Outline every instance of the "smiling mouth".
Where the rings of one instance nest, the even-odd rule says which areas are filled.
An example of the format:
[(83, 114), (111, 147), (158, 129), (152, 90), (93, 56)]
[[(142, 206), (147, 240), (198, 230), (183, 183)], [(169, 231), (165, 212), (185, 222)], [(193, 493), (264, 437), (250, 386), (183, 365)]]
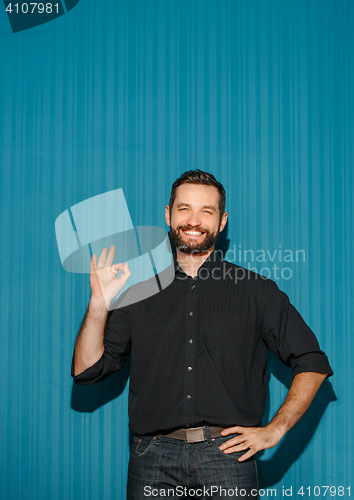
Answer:
[(196, 237), (204, 235), (205, 233), (204, 231), (192, 230), (183, 230), (183, 229), (181, 230), (185, 235), (190, 236)]

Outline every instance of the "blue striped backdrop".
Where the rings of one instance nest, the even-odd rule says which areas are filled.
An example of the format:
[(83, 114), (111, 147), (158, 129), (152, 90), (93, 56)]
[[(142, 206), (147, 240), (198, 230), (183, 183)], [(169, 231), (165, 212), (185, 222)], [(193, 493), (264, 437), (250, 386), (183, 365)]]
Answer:
[[(330, 485), (354, 488), (353, 480), (353, 286), (354, 2), (350, 0), (148, 0), (81, 0), (75, 8), (56, 20), (13, 35), (4, 7), (0, 13), (0, 110), (1, 217), (0, 446), (0, 498), (7, 500), (124, 500), (129, 441), (127, 410), (127, 369), (93, 388), (74, 387), (69, 373), (73, 344), (89, 298), (88, 276), (62, 270), (53, 223), (60, 213), (84, 199), (122, 187), (135, 225), (165, 226), (163, 214), (173, 180), (188, 168), (211, 170), (227, 189), (229, 219), (226, 238), (238, 264), (256, 268), (276, 280), (315, 331), (334, 368), (335, 376), (325, 383), (308, 414), (277, 448), (261, 454), (258, 461), (263, 488), (275, 488), (278, 496), (293, 486), (293, 498), (314, 498), (315, 486)], [(270, 394), (265, 417), (271, 417), (284, 398), (290, 375), (271, 357)], [(256, 262), (257, 250), (267, 252), (265, 262)], [(304, 497), (295, 493), (304, 487)]]

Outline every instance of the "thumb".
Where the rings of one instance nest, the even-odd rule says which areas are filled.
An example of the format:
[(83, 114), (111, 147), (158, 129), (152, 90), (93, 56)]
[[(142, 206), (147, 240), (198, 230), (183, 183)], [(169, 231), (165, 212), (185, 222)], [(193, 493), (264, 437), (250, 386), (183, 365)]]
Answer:
[(113, 264), (110, 268), (114, 275), (117, 276), (117, 275), (119, 271), (123, 271), (124, 267), (123, 269), (123, 264), (119, 263), (115, 264)]
[(130, 272), (128, 263), (125, 263), (122, 267), (121, 271), (122, 270), (123, 271), (120, 277), (118, 278), (122, 283), (124, 285), (131, 275), (131, 272)]

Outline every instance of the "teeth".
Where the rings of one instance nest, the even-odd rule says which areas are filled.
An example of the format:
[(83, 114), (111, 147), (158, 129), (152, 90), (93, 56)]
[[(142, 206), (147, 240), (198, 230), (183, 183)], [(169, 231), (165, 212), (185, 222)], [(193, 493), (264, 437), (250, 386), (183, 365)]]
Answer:
[(202, 234), (202, 232), (192, 231), (183, 231), (187, 234), (194, 235), (198, 235)]

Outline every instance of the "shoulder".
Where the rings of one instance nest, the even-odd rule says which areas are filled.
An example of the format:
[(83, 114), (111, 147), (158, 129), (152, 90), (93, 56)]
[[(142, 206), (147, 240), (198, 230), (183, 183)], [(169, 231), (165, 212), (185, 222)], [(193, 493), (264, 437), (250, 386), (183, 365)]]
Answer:
[(280, 290), (276, 282), (267, 277), (264, 276), (244, 267), (222, 260), (222, 278), (237, 286), (238, 290), (250, 297), (257, 303), (259, 310), (263, 310), (266, 308), (272, 307), (272, 304), (280, 304), (285, 301), (289, 300), (286, 294)]
[(244, 286), (256, 287), (261, 290), (266, 290), (269, 288), (274, 288), (278, 289), (276, 283), (272, 280), (266, 277), (251, 270), (230, 262), (224, 260), (220, 261), (223, 274), (224, 278), (231, 278), (235, 283), (244, 284)]

